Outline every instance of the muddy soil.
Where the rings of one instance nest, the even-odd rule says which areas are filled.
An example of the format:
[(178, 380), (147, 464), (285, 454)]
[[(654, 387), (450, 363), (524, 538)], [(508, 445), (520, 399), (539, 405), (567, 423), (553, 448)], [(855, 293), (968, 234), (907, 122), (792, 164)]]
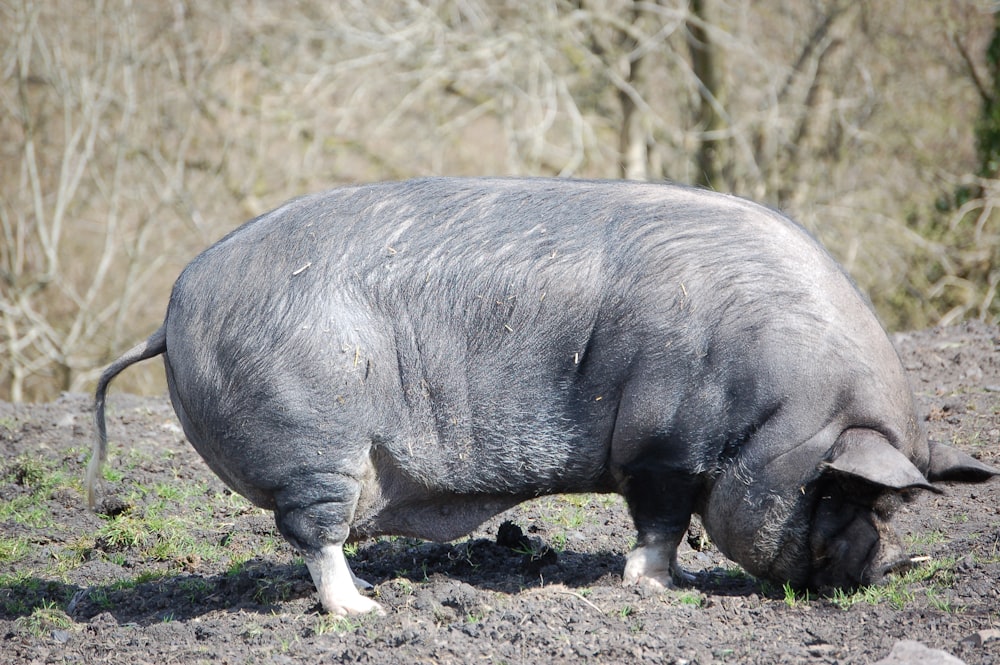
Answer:
[[(440, 544), (393, 538), (362, 542), (350, 554), (355, 573), (370, 581), (388, 616), (335, 619), (322, 614), (304, 564), (278, 536), (270, 516), (230, 493), (185, 442), (166, 399), (113, 395), (109, 420), (111, 448), (108, 489), (113, 497), (97, 516), (87, 510), (80, 486), (92, 434), (87, 396), (68, 395), (51, 404), (0, 406), (0, 663), (285, 663), (308, 662), (407, 663), (871, 663), (885, 657), (899, 640), (912, 639), (973, 664), (1000, 662), (1000, 481), (947, 487), (943, 495), (927, 494), (902, 509), (895, 524), (913, 554), (927, 557), (921, 568), (881, 592), (869, 589), (833, 597), (808, 597), (757, 582), (693, 534), (683, 546), (681, 561), (699, 576), (695, 586), (659, 592), (621, 586), (624, 556), (634, 540), (625, 505), (614, 496), (547, 497), (498, 516), (462, 541)], [(933, 438), (950, 443), (996, 466), (1000, 461), (1000, 330), (972, 324), (899, 335), (895, 338)]]

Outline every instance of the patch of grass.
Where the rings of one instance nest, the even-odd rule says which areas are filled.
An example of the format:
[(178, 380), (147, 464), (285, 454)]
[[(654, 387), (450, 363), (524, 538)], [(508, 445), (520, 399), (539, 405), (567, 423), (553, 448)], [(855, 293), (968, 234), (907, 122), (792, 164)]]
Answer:
[(5, 479), (18, 485), (34, 489), (38, 489), (45, 485), (46, 480), (52, 470), (51, 465), (44, 460), (23, 454), (16, 458), (5, 472)]
[(125, 580), (120, 583), (116, 583), (116, 587), (121, 589), (134, 588), (140, 585), (162, 580), (170, 575), (165, 571), (147, 570), (139, 573), (130, 580)]
[(577, 529), (587, 522), (588, 514), (588, 509), (590, 501), (590, 495), (562, 495), (554, 499), (552, 507), (553, 511), (551, 518), (556, 524), (564, 528)]
[(588, 510), (582, 507), (577, 507), (570, 510), (564, 511), (561, 517), (562, 522), (565, 527), (571, 529), (578, 529), (585, 524), (589, 515)]
[(201, 556), (194, 551), (201, 548), (191, 535), (180, 535), (172, 533), (165, 537), (158, 537), (155, 543), (147, 550), (148, 554), (152, 559), (163, 562), (173, 562), (180, 566), (202, 560)]
[(31, 545), (28, 539), (20, 537), (0, 537), (0, 563), (14, 563), (23, 558), (30, 550)]
[(230, 557), (230, 562), (226, 570), (226, 575), (229, 577), (236, 577), (244, 572), (247, 563), (252, 557), (250, 553), (240, 553)]
[(578, 529), (582, 526), (587, 523), (587, 519), (595, 512), (593, 505), (594, 495), (590, 494), (569, 494), (561, 497), (565, 504), (559, 512), (559, 520), (562, 525), (568, 529)]
[(724, 569), (724, 574), (726, 578), (746, 581), (756, 579), (751, 575), (749, 574), (740, 567), (738, 566), (729, 566)]
[(123, 514), (106, 521), (98, 531), (97, 540), (100, 544), (112, 549), (131, 548), (141, 547), (152, 540), (154, 536), (147, 523), (139, 516), (131, 514)]
[(5, 587), (10, 588), (22, 586), (27, 583), (31, 579), (31, 572), (23, 569), (0, 575), (0, 588)]
[(17, 419), (13, 416), (6, 416), (0, 419), (0, 427), (12, 432), (16, 430), (19, 424)]
[(213, 585), (203, 578), (194, 576), (180, 580), (177, 584), (179, 590), (183, 592), (189, 601), (195, 602), (208, 593), (213, 589)]
[(57, 606), (61, 607), (72, 598), (71, 588), (58, 582), (41, 580), (37, 578), (28, 578), (21, 583), (7, 586), (0, 584), (0, 605), (7, 615), (20, 617), (25, 620), (40, 609)]
[(61, 607), (54, 602), (49, 601), (35, 608), (30, 615), (17, 618), (15, 622), (16, 628), (22, 632), (37, 637), (45, 637), (55, 630), (67, 630), (73, 626), (73, 622)]
[(184, 493), (181, 488), (181, 486), (176, 483), (170, 482), (160, 482), (154, 485), (153, 491), (154, 495), (162, 499), (169, 501), (177, 501), (184, 498)]
[(103, 610), (111, 610), (114, 604), (110, 597), (108, 589), (104, 587), (99, 587), (90, 590), (87, 594), (90, 600)]
[(614, 612), (621, 620), (627, 624), (629, 632), (633, 634), (638, 634), (644, 630), (644, 624), (641, 618), (638, 617), (636, 609), (630, 605), (626, 604)]
[(27, 597), (36, 595), (40, 586), (39, 580), (31, 577), (29, 571), (20, 571), (10, 574), (0, 575), (0, 590), (4, 590), (2, 603), (4, 611), (12, 615), (24, 615), (30, 610), (30, 604)]
[(312, 630), (315, 635), (322, 635), (330, 633), (341, 634), (357, 631), (363, 625), (361, 618), (353, 616), (341, 616), (326, 614), (318, 614), (313, 623)]
[(529, 557), (531, 561), (537, 561), (548, 554), (550, 549), (547, 545), (536, 538), (529, 538), (524, 544), (514, 548), (513, 551), (519, 554)]
[(808, 604), (811, 600), (811, 593), (807, 590), (803, 592), (795, 590), (789, 582), (786, 582), (782, 587), (784, 597), (783, 602), (790, 608), (795, 608), (802, 604)]
[(858, 602), (859, 598), (858, 594), (849, 592), (842, 589), (835, 589), (832, 596), (829, 599), (834, 606), (844, 611), (848, 610)]
[(255, 581), (255, 589), (253, 595), (253, 600), (257, 603), (263, 605), (271, 605), (289, 600), (292, 596), (294, 585), (292, 581), (285, 579), (260, 578)]
[(290, 651), (293, 645), (298, 644), (300, 640), (296, 635), (293, 639), (281, 638), (280, 641), (280, 649), (282, 653), (286, 653)]
[[(242, 516), (257, 509), (241, 496), (219, 489), (219, 484), (204, 478), (171, 477), (169, 470), (148, 483), (145, 470), (165, 469), (160, 453), (132, 454), (113, 445), (112, 464), (104, 465), (104, 478), (117, 486), (107, 488), (127, 510), (102, 517), (97, 525), (82, 535), (77, 524), (59, 524), (68, 511), (52, 509), (74, 499), (83, 507), (81, 462), (88, 456), (81, 448), (53, 459), (27, 454), (0, 461), (0, 521), (56, 532), (65, 531), (69, 537), (44, 543), (46, 555), (39, 558), (33, 535), (21, 529), (0, 533), (0, 608), (8, 615), (22, 617), (22, 631), (43, 624), (51, 607), (40, 607), (41, 601), (67, 603), (78, 588), (66, 583), (83, 562), (98, 557), (139, 575), (90, 588), (89, 600), (107, 610), (122, 600), (120, 594), (142, 584), (177, 575), (180, 591), (193, 601), (210, 593), (208, 581), (190, 575), (204, 565), (217, 570), (216, 561), (229, 566), (229, 574), (239, 573), (250, 557), (280, 550), (281, 538), (244, 531), (226, 516)], [(262, 584), (255, 594), (263, 603), (284, 600), (292, 594), (292, 585)], [(237, 535), (229, 539), (222, 538), (227, 529)], [(63, 580), (50, 588), (44, 580)]]
[(155, 450), (157, 446), (156, 441), (140, 440), (126, 451), (121, 462), (125, 469), (132, 470), (152, 463), (156, 460), (153, 455), (146, 450)]
[(148, 583), (157, 582), (170, 577), (170, 572), (158, 570), (145, 570), (130, 578), (116, 580), (109, 584), (91, 588), (87, 594), (90, 600), (103, 609), (112, 609), (117, 603), (113, 597), (116, 592), (129, 591)]
[(207, 483), (203, 482), (197, 485), (197, 493), (203, 495), (209, 495), (217, 515), (231, 516), (240, 515), (256, 512), (261, 513), (266, 513), (266, 511), (253, 505), (248, 499), (227, 489), (219, 491), (213, 490)]
[[(448, 556), (449, 560), (461, 563), (468, 566), (470, 569), (475, 570), (479, 568), (480, 564), (474, 560), (472, 546), (474, 542), (470, 537), (470, 539), (456, 545), (452, 552)], [(428, 571), (426, 562), (422, 562), (422, 568), (425, 579), (428, 579)]]
[(113, 442), (109, 442), (107, 456), (108, 463), (103, 465), (101, 473), (103, 479), (108, 482), (120, 482), (124, 477), (124, 473), (119, 467), (118, 462), (128, 453), (122, 446)]
[[(849, 592), (837, 589), (830, 600), (834, 605), (846, 611), (855, 605), (863, 603), (871, 605), (875, 605), (888, 602), (895, 608), (905, 606), (907, 596), (905, 590), (899, 585), (872, 585), (860, 587)], [(912, 599), (912, 594), (908, 597)]]
[(193, 536), (188, 521), (177, 517), (149, 519), (149, 526), (155, 534), (155, 541), (147, 550), (148, 554), (153, 558), (159, 561), (184, 561), (213, 556), (214, 547), (198, 540)]
[(7, 520), (37, 528), (48, 528), (54, 526), (50, 511), (46, 503), (59, 491), (64, 489), (79, 491), (80, 481), (53, 462), (28, 455), (20, 455), (10, 462), (2, 471), (2, 482), (22, 489), (13, 491), (10, 498), (0, 502), (0, 521)]
[(120, 482), (124, 477), (124, 473), (118, 469), (110, 465), (105, 465), (102, 470), (102, 478), (108, 482)]
[(79, 565), (87, 560), (95, 545), (95, 539), (89, 536), (81, 536), (69, 541), (64, 548), (54, 548), (52, 552), (53, 560), (52, 565), (47, 569), (52, 573), (62, 576), (71, 571), (76, 569)]
[[(570, 537), (570, 531), (582, 528), (595, 512), (595, 508), (591, 504), (592, 499), (598, 495), (582, 494), (567, 494), (545, 497), (535, 501), (542, 516), (542, 521), (546, 526), (547, 540), (551, 542), (551, 549), (559, 553), (565, 551)], [(531, 552), (522, 551), (521, 554), (531, 554)]]
[(109, 562), (120, 567), (125, 566), (128, 558), (124, 552), (111, 552), (105, 557)]
[(923, 565), (907, 573), (907, 575), (912, 577), (917, 581), (923, 582), (933, 579), (936, 585), (949, 587), (953, 586), (955, 579), (954, 569), (958, 561), (956, 557), (946, 557), (939, 559), (933, 559), (924, 563)]
[(676, 594), (676, 601), (680, 604), (700, 608), (706, 605), (707, 600), (704, 594), (696, 591), (683, 591)]
[[(200, 528), (212, 532), (215, 522), (210, 504), (190, 506), (189, 501), (179, 507), (171, 500), (160, 498), (141, 506), (141, 497), (133, 496), (129, 500), (131, 504), (140, 506), (135, 510), (106, 519), (96, 534), (95, 547), (105, 551), (109, 558), (124, 550), (136, 553), (156, 561), (172, 563), (176, 566), (190, 570), (191, 566), (203, 561), (217, 561), (231, 555), (231, 540), (226, 538), (218, 539), (206, 538), (198, 533)], [(188, 509), (181, 515), (176, 514), (179, 509)]]
[(906, 586), (900, 586), (890, 585), (888, 588), (889, 593), (885, 597), (887, 602), (896, 610), (901, 610), (914, 601), (915, 597), (913, 590)]
[(618, 494), (611, 493), (607, 494), (602, 494), (592, 495), (603, 509), (610, 509), (615, 507), (624, 503), (624, 497)]
[(958, 611), (958, 608), (953, 605), (950, 599), (942, 595), (931, 589), (927, 589), (926, 594), (927, 598), (930, 605), (939, 611), (950, 614)]
[(22, 496), (0, 506), (0, 520), (10, 520), (17, 523), (36, 528), (50, 528), (54, 526), (50, 512), (44, 504), (38, 502), (34, 497)]
[(926, 547), (947, 542), (948, 538), (943, 532), (936, 530), (930, 530), (916, 534), (908, 535), (905, 539), (906, 543), (913, 547)]
[(618, 495), (594, 494), (566, 494), (548, 497), (540, 501), (539, 507), (543, 509), (544, 519), (555, 527), (565, 529), (578, 529), (582, 527), (596, 515), (602, 514), (623, 500)]
[(916, 600), (918, 590), (922, 588), (930, 604), (944, 611), (952, 611), (949, 601), (942, 599), (944, 590), (953, 586), (955, 580), (954, 569), (956, 560), (951, 558), (931, 560), (900, 575), (889, 576), (883, 584), (860, 587), (852, 592), (835, 591), (829, 601), (837, 607), (846, 611), (858, 603), (876, 604), (887, 603), (896, 609), (902, 609)]

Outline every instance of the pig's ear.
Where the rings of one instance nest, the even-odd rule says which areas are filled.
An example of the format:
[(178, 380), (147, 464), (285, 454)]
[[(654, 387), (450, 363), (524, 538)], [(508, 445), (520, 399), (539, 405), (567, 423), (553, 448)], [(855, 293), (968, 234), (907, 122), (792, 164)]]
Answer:
[(951, 446), (931, 441), (929, 445), (930, 449), (930, 468), (928, 474), (928, 478), (933, 481), (982, 482), (1000, 474), (999, 470), (971, 457)]
[(939, 492), (909, 459), (890, 444), (886, 438), (872, 429), (854, 428), (846, 431), (839, 437), (831, 450), (830, 457), (820, 467), (825, 470), (830, 470), (867, 481), (876, 485), (895, 490), (914, 489), (918, 488)]

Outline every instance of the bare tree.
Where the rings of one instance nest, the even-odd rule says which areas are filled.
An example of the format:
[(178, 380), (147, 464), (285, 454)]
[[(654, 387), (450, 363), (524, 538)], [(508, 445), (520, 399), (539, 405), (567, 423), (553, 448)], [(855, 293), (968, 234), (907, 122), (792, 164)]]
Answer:
[[(995, 311), (996, 270), (977, 271), (997, 243), (994, 181), (984, 177), (981, 196), (961, 201), (937, 219), (919, 212), (919, 197), (962, 181), (977, 165), (971, 131), (986, 82), (983, 55), (992, 24), (989, 0), (908, 5), (903, 21), (896, 3), (813, 0), (807, 3), (696, 0), (355, 0), (266, 3), (193, 2), (135, 3), (125, 0), (11, 0), (0, 4), (0, 237), (0, 399), (39, 399), (86, 387), (103, 363), (157, 326), (173, 278), (197, 251), (235, 225), (297, 194), (338, 184), (428, 174), (537, 174), (682, 180), (751, 196), (786, 208), (810, 227), (845, 261), (893, 324), (914, 325)], [(162, 388), (160, 373), (139, 369), (122, 383), (129, 391)]]
[[(141, 23), (170, 22), (170, 14), (142, 14), (128, 4), (72, 2), (54, 3), (23, 0), (7, 6), (4, 18), (9, 37), (1, 56), (5, 78), (0, 90), (0, 131), (6, 155), (0, 166), (0, 346), (0, 394), (15, 401), (82, 389), (93, 380), (106, 356), (135, 341), (129, 319), (151, 307), (145, 293), (151, 286), (164, 296), (167, 285), (157, 279), (172, 257), (166, 248), (179, 229), (168, 222), (190, 196), (185, 181), (196, 124), (168, 128), (155, 108), (172, 86), (163, 86), (151, 95), (150, 83), (180, 63), (162, 60), (164, 41), (143, 41)], [(179, 81), (183, 66), (163, 78)], [(182, 213), (187, 220), (198, 218), (190, 208)]]
[[(89, 364), (81, 352), (100, 326), (106, 324), (112, 312), (100, 306), (118, 239), (122, 195), (123, 150), (111, 155), (109, 169), (97, 169), (96, 148), (109, 132), (127, 132), (136, 110), (134, 47), (125, 23), (95, 45), (101, 56), (85, 63), (67, 61), (71, 34), (48, 33), (41, 28), (42, 5), (23, 2), (11, 10), (13, 40), (5, 54), (5, 68), (12, 73), (12, 85), (4, 87), (5, 134), (13, 149), (3, 177), (16, 186), (5, 189), (0, 203), (0, 223), (4, 239), (0, 254), (3, 273), (0, 315), (3, 330), (0, 375), (8, 385), (12, 400), (24, 399), (27, 381), (34, 375), (47, 375), (62, 391), (80, 387), (77, 373)], [(102, 198), (103, 220), (88, 237), (81, 237), (79, 224), (68, 234), (71, 219), (89, 213), (85, 198)], [(96, 250), (85, 268), (75, 264), (74, 255), (84, 249)], [(61, 145), (58, 152), (46, 148), (51, 142)]]

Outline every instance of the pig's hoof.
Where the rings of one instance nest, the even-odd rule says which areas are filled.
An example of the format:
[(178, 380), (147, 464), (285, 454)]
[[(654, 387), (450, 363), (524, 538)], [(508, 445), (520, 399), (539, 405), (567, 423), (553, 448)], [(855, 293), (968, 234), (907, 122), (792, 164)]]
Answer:
[(656, 591), (660, 591), (675, 587), (674, 579), (668, 571), (664, 573), (649, 573), (638, 575), (632, 575), (626, 574), (623, 580), (623, 586), (643, 586)]
[(675, 563), (672, 572), (673, 580), (677, 583), (689, 585), (694, 585), (697, 581), (697, 575), (689, 571), (678, 564)]
[(368, 614), (373, 612), (379, 616), (386, 616), (385, 610), (375, 601), (360, 594), (354, 597), (338, 599), (323, 603), (324, 608), (328, 613), (342, 616)]
[(384, 616), (385, 612), (378, 603), (359, 593), (359, 588), (371, 588), (370, 584), (354, 576), (343, 554), (342, 545), (332, 543), (304, 556), (305, 561), (318, 592), (321, 603), (326, 612), (342, 616), (364, 614), (372, 612)]
[(638, 547), (630, 552), (625, 563), (625, 574), (621, 582), (626, 586), (633, 586), (637, 584), (642, 584), (657, 589), (668, 589), (674, 586), (674, 578), (676, 571), (682, 570), (677, 565), (673, 550), (664, 547), (649, 546)]
[(661, 591), (668, 588), (673, 588), (673, 583), (669, 576), (664, 577), (643, 575), (639, 576), (626, 576), (623, 581), (623, 586), (643, 586), (656, 591)]

